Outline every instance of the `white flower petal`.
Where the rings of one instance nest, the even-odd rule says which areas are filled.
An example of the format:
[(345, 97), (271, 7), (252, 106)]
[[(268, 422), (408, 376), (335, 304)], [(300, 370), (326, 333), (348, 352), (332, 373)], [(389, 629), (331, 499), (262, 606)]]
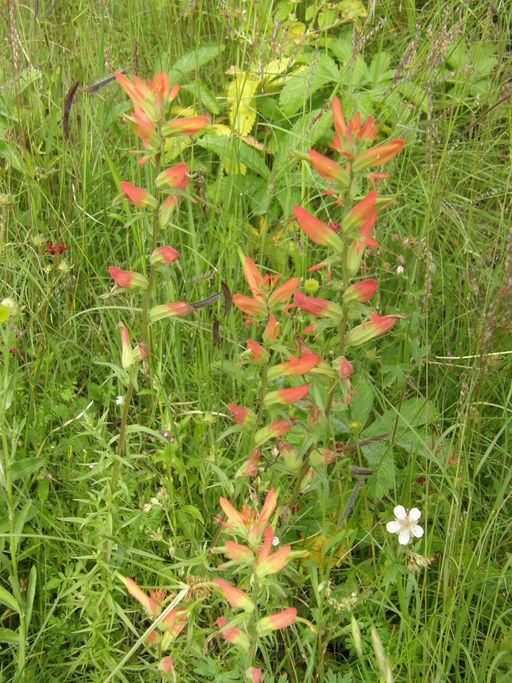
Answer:
[(424, 531), (422, 527), (418, 525), (411, 525), (410, 529), (412, 533), (416, 538), (420, 538), (424, 536)]
[(396, 518), (400, 520), (405, 520), (407, 516), (407, 514), (405, 508), (401, 505), (399, 505), (395, 507), (393, 511)]
[(396, 521), (391, 521), (386, 524), (386, 527), (387, 531), (393, 534), (399, 533), (401, 526), (400, 522)]
[(399, 535), (398, 539), (400, 544), (402, 545), (406, 545), (408, 544), (410, 540), (410, 536), (409, 529), (402, 529)]
[(410, 521), (417, 522), (420, 518), (421, 517), (421, 513), (419, 509), (417, 508), (412, 508), (409, 512), (409, 513), (408, 517)]

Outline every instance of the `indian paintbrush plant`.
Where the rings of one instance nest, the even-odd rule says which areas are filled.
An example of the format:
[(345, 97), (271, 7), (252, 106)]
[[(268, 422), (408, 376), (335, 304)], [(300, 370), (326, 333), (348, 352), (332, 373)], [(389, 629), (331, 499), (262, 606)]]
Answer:
[[(337, 161), (316, 151), (296, 155), (311, 165), (327, 184), (323, 192), (332, 202), (327, 220), (315, 216), (310, 207), (295, 206), (294, 217), (301, 230), (322, 253), (319, 262), (306, 269), (312, 274), (325, 271), (323, 298), (312, 297), (321, 286), (313, 277), (302, 283), (298, 276), (283, 281), (278, 273), (263, 272), (250, 257), (239, 252), (250, 295), (235, 293), (233, 303), (244, 315), (244, 326), (251, 326), (251, 336), (240, 359), (247, 367), (247, 405), (229, 404), (230, 413), (241, 436), (240, 446), (248, 458), (238, 467), (231, 501), (221, 497), (220, 503), (227, 520), (218, 526), (211, 552), (224, 554), (228, 560), (220, 569), (233, 574), (236, 585), (223, 578), (211, 581), (205, 576), (203, 585), (217, 588), (236, 613), (217, 617), (220, 636), (235, 646), (241, 657), (239, 664), (229, 665), (244, 671), (247, 680), (262, 681), (262, 669), (257, 666), (258, 650), (265, 651), (265, 635), (294, 623), (298, 613), (293, 606), (274, 612), (268, 596), (283, 594), (275, 576), (293, 559), (306, 555), (287, 546), (271, 552), (279, 542), (273, 530), (285, 521), (284, 534), (291, 524), (301, 492), (306, 492), (314, 477), (314, 468), (333, 465), (344, 451), (334, 418), (348, 409), (354, 397), (353, 381), (358, 348), (392, 329), (402, 314), (381, 315), (369, 306), (378, 288), (377, 280), (369, 276), (364, 258), (366, 250), (379, 246), (372, 234), (380, 211), (392, 201), (379, 197), (375, 186), (389, 176), (380, 169), (403, 149), (403, 139), (374, 145), (378, 128), (371, 117), (363, 123), (359, 114), (347, 123), (337, 96), (331, 104), (336, 132), (330, 146), (339, 157)], [(148, 322), (191, 313), (194, 307), (184, 301), (151, 306), (151, 296), (157, 267), (170, 265), (180, 256), (172, 246), (158, 247), (158, 232), (165, 229), (190, 176), (185, 163), (162, 171), (162, 152), (165, 136), (183, 133), (192, 135), (206, 124), (206, 118), (166, 121), (161, 112), (177, 93), (160, 74), (149, 84), (117, 75), (120, 82), (135, 103), (135, 113), (126, 119), (145, 144), (144, 161), (151, 159), (155, 168), (155, 193), (123, 183), (123, 192), (133, 204), (154, 214), (149, 276), (112, 267), (109, 271), (118, 287), (142, 291), (144, 299), (139, 344), (132, 348), (127, 327), (120, 322), (123, 352), (122, 363), (129, 375), (117, 454), (122, 455), (130, 400), (136, 384), (136, 362), (147, 363), (149, 351)], [(166, 653), (178, 631), (184, 628), (188, 607), (172, 613), (171, 629), (166, 626), (168, 616), (157, 626), (163, 634), (152, 639), (160, 644), (161, 670), (173, 672), (171, 659)], [(158, 600), (143, 593), (132, 580), (125, 580), (128, 591), (144, 606), (150, 617), (158, 619), (163, 610)], [(253, 488), (258, 492), (269, 490), (260, 513), (244, 504), (242, 512), (235, 510), (239, 495)], [(352, 431), (360, 462), (350, 464), (349, 473), (361, 477), (355, 494), (372, 470), (364, 468), (356, 432)], [(355, 501), (353, 495), (347, 508), (338, 512), (342, 525)], [(286, 504), (276, 512), (276, 485)], [(116, 488), (120, 460), (115, 463), (111, 490)], [(216, 545), (223, 530), (235, 538)]]
[(223, 579), (218, 579), (213, 582), (234, 611), (238, 614), (225, 615), (216, 619), (220, 635), (227, 641), (236, 646), (242, 657), (239, 670), (245, 670), (246, 679), (255, 683), (262, 681), (262, 669), (255, 665), (259, 649), (266, 650), (265, 637), (276, 631), (290, 626), (297, 617), (296, 607), (287, 607), (277, 612), (268, 613), (269, 594), (282, 593), (277, 576), (294, 557), (301, 556), (302, 552), (292, 552), (290, 545), (273, 550), (280, 540), (274, 534), (272, 520), (277, 504), (275, 490), (271, 489), (259, 513), (254, 507), (251, 511), (245, 502), (241, 513), (235, 509), (227, 499), (221, 497), (220, 505), (228, 521), (222, 523), (226, 534), (235, 538), (225, 541), (224, 546), (216, 548), (215, 552), (223, 553), (228, 561), (218, 569), (229, 571), (236, 577), (237, 586)]
[[(390, 199), (379, 199), (376, 189), (370, 189), (364, 197), (354, 202), (364, 185), (372, 186), (388, 177), (380, 168), (400, 152), (404, 144), (402, 139), (368, 147), (375, 140), (378, 128), (371, 117), (363, 123), (359, 114), (346, 123), (339, 99), (334, 97), (332, 108), (336, 133), (330, 146), (341, 157), (339, 162), (312, 149), (307, 155), (298, 154), (329, 184), (323, 193), (332, 200), (335, 213), (326, 223), (302, 206), (295, 206), (294, 215), (300, 228), (314, 244), (328, 250), (321, 261), (307, 269), (311, 274), (323, 269), (329, 273), (326, 282), (327, 298), (316, 298), (299, 291), (299, 279), (295, 277), (275, 289), (279, 276), (262, 276), (251, 258), (243, 256), (244, 274), (253, 297), (235, 294), (233, 303), (246, 314), (246, 324), (256, 323), (258, 337), (250, 340), (243, 358), (260, 368), (259, 387), (254, 406), (229, 405), (234, 420), (248, 435), (249, 461), (238, 473), (256, 477), (259, 462), (267, 446), (264, 460), (268, 465), (278, 457), (295, 478), (288, 505), (292, 509), (301, 490), (305, 489), (313, 476), (311, 465), (330, 464), (337, 458), (335, 429), (329, 417), (334, 408), (344, 410), (350, 404), (353, 394), (351, 383), (354, 369), (350, 356), (359, 346), (391, 330), (402, 314), (380, 315), (367, 306), (377, 291), (377, 280), (367, 277), (364, 261), (365, 249), (379, 246), (372, 236), (379, 211), (390, 203)], [(298, 309), (293, 328), (299, 329), (306, 313), (308, 321), (301, 336), (295, 334), (296, 357), (281, 330), (292, 331), (292, 325), (285, 325), (294, 307)], [(303, 337), (314, 334), (313, 344), (319, 337), (333, 338), (333, 330), (338, 340), (335, 348), (316, 351)], [(281, 439), (294, 425), (296, 437), (293, 445)], [(307, 280), (303, 286), (304, 291), (319, 288), (317, 280)], [(331, 363), (324, 359), (330, 351), (335, 356)], [(288, 406), (294, 406), (294, 417), (287, 414)], [(283, 388), (283, 381), (293, 383)], [(352, 469), (357, 474), (362, 468)]]
[[(171, 86), (167, 73), (157, 73), (153, 80), (144, 81), (136, 76), (132, 80), (120, 73), (116, 73), (116, 79), (134, 104), (134, 111), (125, 117), (125, 121), (140, 139), (143, 146), (138, 164), (151, 163), (154, 186), (151, 191), (136, 186), (129, 182), (121, 182), (121, 190), (130, 203), (143, 212), (145, 217), (147, 254), (140, 255), (148, 261), (148, 275), (111, 266), (109, 272), (117, 289), (131, 290), (142, 299), (142, 308), (138, 324), (129, 326), (137, 329), (138, 343), (133, 347), (130, 337), (130, 332), (125, 322), (119, 322), (122, 349), (121, 364), (125, 374), (126, 392), (123, 402), (120, 430), (111, 479), (111, 496), (115, 496), (125, 447), (129, 414), (133, 393), (138, 387), (137, 377), (141, 363), (146, 375), (150, 366), (151, 348), (149, 324), (167, 318), (183, 317), (193, 312), (193, 306), (183, 301), (153, 305), (153, 293), (158, 269), (171, 267), (179, 257), (179, 252), (168, 244), (172, 218), (180, 199), (187, 189), (190, 179), (190, 169), (184, 161), (168, 169), (164, 164), (164, 152), (169, 143), (182, 136), (192, 137), (208, 124), (207, 116), (173, 117), (173, 104), (178, 95), (179, 85)], [(107, 543), (104, 558), (108, 559), (109, 552)]]
[[(116, 79), (133, 102), (134, 111), (124, 119), (141, 140), (144, 148), (139, 163), (151, 162), (154, 170), (154, 193), (127, 182), (121, 182), (122, 192), (135, 207), (148, 212), (149, 273), (147, 277), (143, 274), (110, 266), (108, 271), (119, 289), (139, 290), (143, 300), (138, 344), (132, 348), (129, 332), (125, 324), (120, 322), (122, 349), (122, 368), (127, 371), (128, 381), (116, 454), (121, 457), (125, 444), (127, 423), (132, 395), (136, 385), (137, 363), (142, 360), (145, 364), (150, 351), (149, 324), (165, 318), (185, 316), (193, 311), (193, 307), (185, 302), (173, 302), (152, 306), (152, 296), (157, 270), (161, 267), (168, 267), (179, 258), (179, 252), (172, 246), (159, 244), (161, 234), (166, 240), (172, 216), (180, 198), (187, 188), (190, 180), (190, 172), (187, 164), (182, 162), (171, 168), (163, 168), (163, 157), (166, 141), (177, 136), (193, 136), (208, 124), (208, 117), (171, 118), (171, 107), (179, 92), (179, 85), (171, 87), (167, 73), (157, 73), (152, 81), (144, 81), (136, 76), (133, 81), (121, 73), (116, 73)], [(112, 493), (116, 490), (121, 460), (119, 456), (114, 463), (111, 485)]]

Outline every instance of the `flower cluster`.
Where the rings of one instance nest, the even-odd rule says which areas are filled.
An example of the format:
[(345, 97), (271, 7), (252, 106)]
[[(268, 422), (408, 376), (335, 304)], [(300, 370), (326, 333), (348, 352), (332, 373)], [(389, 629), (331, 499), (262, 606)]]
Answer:
[(187, 135), (192, 136), (202, 130), (208, 124), (208, 116), (194, 116), (183, 118), (178, 117), (166, 120), (170, 113), (170, 107), (179, 94), (180, 85), (171, 86), (168, 74), (164, 73), (156, 73), (153, 81), (149, 80), (145, 81), (135, 75), (133, 82), (123, 74), (116, 72), (115, 76), (118, 82), (132, 101), (134, 106), (134, 111), (124, 119), (143, 142), (145, 150), (145, 156), (140, 160), (140, 164), (159, 155), (163, 140), (176, 135)]
[[(144, 81), (136, 76), (132, 81), (125, 75), (116, 72), (116, 79), (133, 102), (134, 111), (124, 119), (141, 139), (144, 147), (144, 156), (141, 161), (152, 160), (156, 168), (154, 193), (127, 182), (121, 182), (121, 189), (124, 195), (136, 208), (150, 211), (153, 217), (153, 246), (149, 261), (149, 276), (130, 270), (123, 270), (110, 265), (109, 272), (117, 288), (143, 291), (145, 296), (142, 327), (143, 333), (142, 344), (146, 343), (145, 332), (148, 321), (154, 322), (166, 318), (182, 317), (192, 312), (194, 307), (185, 302), (175, 302), (149, 307), (155, 271), (159, 267), (171, 266), (179, 257), (179, 252), (171, 245), (157, 246), (158, 232), (167, 227), (180, 198), (187, 188), (190, 181), (190, 170), (186, 163), (182, 162), (170, 168), (162, 169), (161, 164), (165, 142), (171, 137), (182, 135), (191, 137), (203, 129), (209, 121), (205, 115), (186, 118), (171, 118), (171, 106), (178, 95), (180, 85), (170, 86), (168, 73), (157, 73), (153, 80)], [(141, 356), (127, 353), (127, 329), (122, 323), (123, 367), (129, 367)]]
[(266, 595), (265, 585), (271, 578), (285, 567), (291, 558), (298, 553), (292, 553), (290, 545), (271, 552), (277, 540), (270, 522), (277, 505), (275, 491), (271, 489), (260, 512), (255, 509), (250, 510), (245, 502), (241, 512), (236, 510), (228, 500), (221, 498), (220, 505), (228, 520), (222, 523), (226, 533), (238, 540), (227, 540), (223, 546), (215, 550), (224, 554), (228, 561), (221, 566), (224, 571), (234, 567), (239, 575), (246, 575), (241, 581), (251, 587), (250, 593), (222, 579), (214, 580), (215, 584), (232, 608), (241, 610), (243, 614), (229, 619), (220, 616), (217, 621), (221, 636), (227, 641), (235, 645), (247, 654), (247, 677), (254, 681), (262, 680), (262, 670), (252, 666), (260, 638), (276, 630), (283, 629), (295, 622), (297, 612), (295, 608), (288, 608), (276, 613), (261, 615), (261, 603)]
[[(309, 268), (309, 273), (328, 268), (328, 295), (319, 299), (300, 292), (300, 278), (294, 277), (281, 285), (279, 275), (263, 276), (251, 258), (243, 257), (244, 275), (252, 295), (235, 294), (233, 302), (246, 316), (246, 323), (262, 327), (261, 338), (250, 338), (242, 358), (260, 368), (260, 394), (254, 406), (230, 404), (231, 414), (237, 425), (248, 434), (251, 458), (238, 472), (255, 477), (259, 473), (258, 462), (263, 454), (262, 448), (271, 440), (279, 439), (272, 449), (273, 455), (282, 455), (281, 463), (300, 481), (294, 494), (306, 488), (314, 473), (306, 464), (331, 463), (333, 451), (321, 447), (311, 448), (311, 442), (324, 439), (326, 422), (334, 403), (335, 392), (339, 391), (346, 407), (353, 398), (352, 379), (354, 367), (349, 355), (350, 351), (390, 331), (403, 314), (381, 315), (369, 306), (378, 289), (377, 279), (358, 276), (366, 249), (379, 246), (373, 235), (379, 212), (386, 203), (379, 199), (376, 189), (372, 189), (352, 206), (353, 189), (388, 176), (374, 170), (392, 159), (405, 146), (402, 139), (367, 148), (375, 139), (377, 128), (372, 118), (363, 123), (358, 113), (347, 125), (339, 101), (336, 97), (332, 105), (336, 132), (331, 146), (341, 157), (339, 162), (312, 150), (304, 157), (329, 185), (325, 193), (336, 198), (335, 209), (341, 213), (336, 223), (323, 221), (302, 206), (295, 206), (294, 215), (299, 227), (313, 243), (328, 250), (321, 262)], [(298, 335), (295, 340), (299, 354), (295, 356), (282, 337), (280, 315), (289, 316), (293, 307), (298, 310), (296, 327), (300, 326), (303, 314), (310, 317), (303, 331), (304, 335), (314, 333), (316, 339), (322, 332), (338, 333), (338, 350), (330, 364)], [(283, 419), (283, 411), (294, 405), (294, 417), (302, 409), (307, 411), (307, 425), (302, 421), (305, 433), (303, 440), (290, 438), (294, 446), (280, 438), (295, 425), (294, 418)], [(268, 386), (272, 381), (279, 384), (275, 389)], [(292, 386), (283, 386), (284, 380), (292, 382)]]
[[(333, 101), (333, 116), (336, 130), (331, 147), (340, 153), (347, 162), (343, 166), (331, 159), (313, 150), (308, 153), (309, 160), (316, 171), (333, 186), (326, 193), (337, 197), (337, 202), (343, 209), (340, 223), (326, 223), (314, 216), (301, 206), (295, 206), (294, 215), (301, 229), (315, 244), (329, 248), (331, 255), (309, 270), (316, 270), (322, 267), (340, 267), (344, 293), (340, 302), (308, 297), (298, 292), (295, 296), (296, 305), (317, 320), (308, 330), (318, 333), (331, 327), (338, 327), (345, 321), (366, 315), (370, 319), (352, 328), (344, 339), (345, 346), (356, 347), (389, 331), (402, 315), (381, 316), (374, 312), (369, 313), (364, 305), (372, 299), (377, 289), (377, 282), (373, 279), (363, 279), (350, 284), (349, 280), (357, 274), (366, 249), (379, 246), (372, 236), (377, 219), (380, 204), (376, 190), (372, 190), (350, 209), (351, 187), (355, 179), (367, 177), (367, 170), (385, 164), (403, 149), (404, 140), (398, 139), (363, 151), (364, 143), (374, 140), (378, 128), (370, 117), (363, 125), (359, 112), (347, 125), (339, 101), (336, 96)], [(376, 177), (383, 178), (388, 175), (371, 173), (369, 177), (370, 182), (375, 182)]]
[[(293, 406), (307, 408), (312, 415), (315, 411), (315, 404), (309, 396), (310, 386), (304, 382), (304, 376), (317, 372), (325, 372), (327, 366), (318, 355), (310, 350), (301, 339), (297, 340), (298, 357), (288, 353), (285, 362), (275, 362), (276, 348), (283, 349), (280, 338), (282, 325), (276, 316), (287, 315), (291, 298), (299, 286), (299, 278), (293, 278), (277, 286), (281, 276), (262, 276), (252, 258), (244, 257), (244, 275), (253, 297), (237, 294), (233, 298), (234, 304), (248, 316), (248, 323), (256, 322), (258, 328), (263, 324), (260, 340), (248, 339), (247, 349), (242, 355), (242, 360), (260, 369), (260, 396), (254, 410), (232, 403), (228, 405), (235, 423), (249, 434), (251, 458), (241, 469), (239, 473), (255, 477), (258, 473), (258, 462), (262, 455), (262, 448), (270, 442), (286, 435), (293, 427), (294, 417), (282, 418), (283, 412)], [(298, 459), (291, 446), (286, 441), (279, 441), (279, 449), (288, 453), (288, 462), (295, 470), (298, 466)], [(292, 380), (293, 386), (271, 389), (268, 385), (269, 381), (282, 383), (283, 378)]]
[[(177, 609), (173, 609), (159, 622), (158, 629), (152, 630), (148, 637), (148, 644), (152, 646), (157, 646), (161, 656), (167, 652), (176, 639), (186, 626), (189, 616), (189, 611), (183, 607)], [(124, 582), (128, 593), (142, 605), (150, 618), (155, 619), (161, 614), (164, 608), (165, 594), (162, 590), (151, 591), (150, 595), (146, 594), (131, 578), (125, 577)], [(163, 656), (159, 664), (159, 668), (165, 672), (170, 672), (173, 668), (173, 661), (171, 657), (167, 656)]]

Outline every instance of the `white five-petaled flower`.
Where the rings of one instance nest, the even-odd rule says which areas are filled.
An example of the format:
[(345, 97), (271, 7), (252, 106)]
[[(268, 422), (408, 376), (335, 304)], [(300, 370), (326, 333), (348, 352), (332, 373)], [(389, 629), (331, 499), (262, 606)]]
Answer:
[(398, 505), (393, 510), (396, 520), (388, 522), (386, 526), (387, 531), (394, 534), (399, 534), (398, 538), (400, 545), (407, 545), (411, 539), (411, 535), (417, 538), (421, 538), (424, 534), (423, 528), (417, 524), (421, 516), (421, 511), (417, 508), (412, 508), (408, 513), (402, 505)]

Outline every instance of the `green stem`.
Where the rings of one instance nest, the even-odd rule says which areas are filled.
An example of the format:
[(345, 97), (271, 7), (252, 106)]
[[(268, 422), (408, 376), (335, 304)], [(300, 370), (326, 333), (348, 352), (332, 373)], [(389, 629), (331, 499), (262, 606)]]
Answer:
[(258, 578), (256, 572), (256, 567), (254, 567), (253, 577), (252, 575), (253, 587), (251, 593), (251, 598), (255, 606), (255, 608), (251, 616), (248, 626), (248, 632), (250, 640), (250, 648), (248, 654), (248, 668), (252, 666), (257, 651), (258, 645), (257, 625), (259, 618), (257, 604), (258, 606), (259, 592), (259, 587)]
[[(310, 456), (313, 446), (311, 446), (304, 455), (300, 471), (295, 481), (288, 507), (290, 511), (295, 504), (299, 494), (302, 482), (309, 469), (310, 461)], [(348, 307), (346, 303), (343, 306), (343, 316), (340, 324), (339, 333), (339, 355), (343, 356), (345, 348), (345, 344), (348, 318)], [(348, 286), (348, 268), (347, 264), (348, 252), (348, 244), (345, 238), (344, 247), (342, 257), (342, 269), (343, 289), (346, 290)], [(343, 199), (343, 216), (342, 221), (346, 218), (350, 210), (349, 206), (353, 176), (351, 171), (349, 185), (344, 194)], [(329, 415), (333, 404), (336, 385), (338, 380), (334, 377), (328, 395), (325, 413), (327, 418)]]
[(252, 457), (252, 453), (254, 448), (254, 444), (255, 436), (257, 430), (263, 413), (264, 407), (264, 400), (267, 384), (268, 373), (270, 362), (270, 356), (263, 368), (259, 396), (259, 407), (255, 422), (251, 431), (249, 445), (249, 457)]
[[(2, 401), (1, 408), (2, 417), (1, 426), (2, 446), (4, 457), (4, 466), (5, 487), (7, 498), (7, 505), (10, 553), (12, 572), (12, 578), (17, 588), (20, 586), (19, 580), (18, 567), (16, 533), (14, 522), (14, 507), (11, 472), (11, 459), (8, 439), (7, 436), (8, 431), (5, 406)], [(19, 603), (18, 597), (15, 592), (14, 596), (19, 605), (19, 631), (18, 662), (17, 666), (20, 677), (18, 680), (25, 681), (25, 665), (26, 655), (25, 650), (26, 638), (26, 634), (24, 605)], [(4, 377), (4, 381), (3, 386), (7, 388), (8, 384), (9, 368), (9, 354), (5, 352)], [(5, 349), (9, 348), (9, 338), (3, 337)]]
[[(264, 409), (264, 398), (266, 390), (268, 376), (268, 372), (270, 364), (270, 356), (263, 368), (259, 397), (259, 408), (254, 425), (251, 431), (249, 443), (249, 457), (252, 457), (254, 446), (255, 435)], [(239, 494), (243, 483), (245, 482), (245, 478), (243, 478), (240, 484), (235, 484), (235, 489), (233, 495), (231, 496), (230, 503), (234, 505)], [(213, 540), (211, 544), (211, 548), (215, 548), (223, 528), (219, 525)]]
[[(122, 455), (126, 439), (127, 425), (130, 405), (133, 394), (134, 385), (130, 376), (124, 403), (121, 421), (120, 433), (116, 451), (117, 456), (113, 469), (111, 483), (111, 495), (113, 495), (117, 489), (118, 481), (122, 459)], [(148, 281), (148, 286), (145, 293), (143, 305), (141, 329), (140, 342), (146, 344), (147, 342), (149, 318), (149, 310), (155, 275), (155, 266), (151, 263)], [(158, 209), (155, 209), (154, 213), (153, 226), (152, 245), (151, 254), (156, 249), (159, 228)], [(157, 177), (160, 171), (161, 155), (161, 149), (155, 159), (155, 177)], [(157, 187), (156, 192), (157, 203), (159, 199), (159, 192)]]

